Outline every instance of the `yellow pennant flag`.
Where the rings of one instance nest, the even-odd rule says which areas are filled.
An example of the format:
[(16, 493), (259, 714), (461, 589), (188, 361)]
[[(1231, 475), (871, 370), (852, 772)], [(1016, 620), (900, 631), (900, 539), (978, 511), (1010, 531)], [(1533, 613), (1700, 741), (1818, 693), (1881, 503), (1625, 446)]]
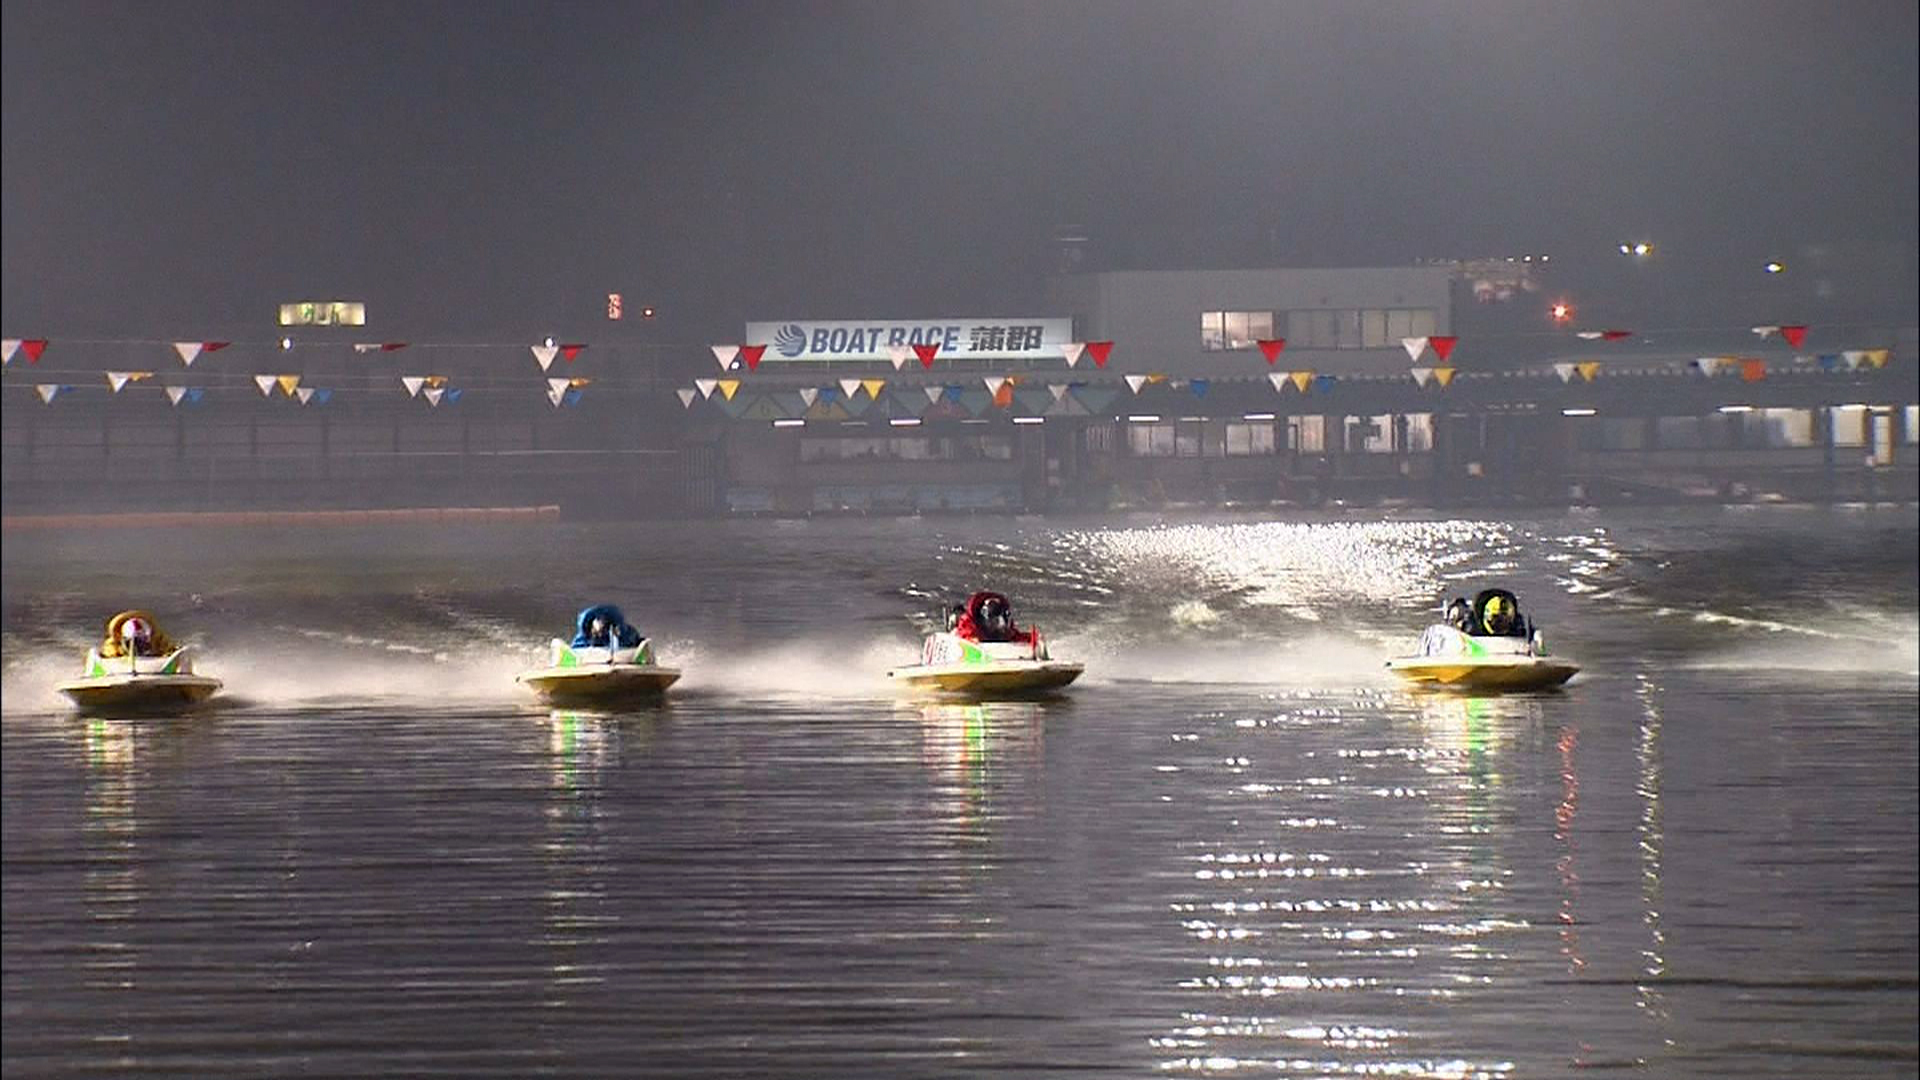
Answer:
[(1891, 349), (1879, 348), (1866, 351), (1866, 360), (1876, 368), (1882, 368), (1888, 363), (1891, 353)]
[(1600, 362), (1596, 361), (1579, 362), (1575, 367), (1586, 382), (1593, 382), (1601, 366)]
[(281, 390), (289, 397), (293, 396), (301, 380), (301, 376), (297, 374), (283, 374), (277, 376), (275, 381)]
[(575, 388), (587, 386), (593, 381), (589, 378), (583, 377), (575, 377), (568, 380), (568, 385)]
[(441, 375), (430, 375), (424, 378), (424, 385), (434, 388), (444, 387), (448, 381), (448, 377)]
[(1448, 367), (1437, 367), (1433, 369), (1433, 377), (1443, 388), (1449, 386), (1455, 374), (1455, 368)]
[(1169, 377), (1163, 373), (1150, 373), (1147, 377), (1147, 384), (1158, 384), (1166, 382)]
[(726, 400), (730, 401), (735, 395), (741, 384), (737, 379), (718, 380), (717, 386)]
[(885, 379), (868, 379), (860, 383), (871, 399), (877, 400), (879, 394), (886, 385)]
[(1306, 393), (1315, 374), (1311, 371), (1294, 371), (1289, 373), (1288, 377), (1299, 392)]

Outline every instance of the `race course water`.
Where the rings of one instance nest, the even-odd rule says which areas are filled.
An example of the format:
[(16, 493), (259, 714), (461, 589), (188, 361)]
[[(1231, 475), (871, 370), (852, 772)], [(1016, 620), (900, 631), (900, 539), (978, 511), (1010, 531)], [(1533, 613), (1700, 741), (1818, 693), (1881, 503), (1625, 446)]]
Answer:
[[(1649, 1076), (1912, 1076), (1920, 1066), (1919, 526), (1913, 509), (1838, 508), (1579, 514), (1501, 521), (1423, 517), (999, 519), (366, 529), (8, 533), (4, 547), (3, 1072), (16, 1076), (849, 1076), (1116, 1075), (1540, 1077), (1619, 1067)], [(998, 588), (1088, 675), (1065, 696), (1038, 702), (912, 704), (892, 698), (883, 671), (911, 660), (942, 605), (981, 586)], [(1586, 667), (1563, 693), (1482, 698), (1408, 693), (1390, 684), (1380, 661), (1411, 644), (1442, 599), (1489, 583), (1512, 587), (1555, 650)], [(173, 721), (82, 720), (52, 694), (110, 613), (147, 606), (228, 685), (219, 707)], [(687, 678), (661, 707), (611, 717), (538, 709), (512, 681), (581, 605), (620, 602)]]

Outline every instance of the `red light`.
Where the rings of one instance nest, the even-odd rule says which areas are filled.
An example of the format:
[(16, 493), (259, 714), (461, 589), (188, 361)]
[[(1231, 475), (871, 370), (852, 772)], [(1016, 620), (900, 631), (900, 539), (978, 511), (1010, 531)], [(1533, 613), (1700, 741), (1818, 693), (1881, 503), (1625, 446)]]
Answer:
[(1570, 322), (1573, 316), (1573, 306), (1563, 301), (1554, 304), (1551, 309), (1551, 316), (1554, 322), (1562, 324)]

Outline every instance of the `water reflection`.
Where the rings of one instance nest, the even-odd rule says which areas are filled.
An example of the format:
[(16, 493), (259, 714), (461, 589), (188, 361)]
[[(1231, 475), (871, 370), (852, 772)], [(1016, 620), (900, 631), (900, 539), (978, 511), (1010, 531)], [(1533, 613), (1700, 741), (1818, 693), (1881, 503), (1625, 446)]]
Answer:
[(97, 1038), (107, 1042), (129, 1042), (133, 1036), (128, 1024), (111, 1020), (127, 1014), (133, 1000), (120, 994), (138, 990), (142, 957), (134, 937), (139, 918), (142, 893), (137, 806), (137, 729), (132, 723), (100, 719), (80, 720), (85, 762), (82, 899), (90, 931), (82, 964), (86, 988), (108, 993), (118, 1005), (95, 1009), (101, 1028)]
[(602, 777), (607, 766), (618, 758), (624, 728), (618, 718), (582, 712), (554, 711), (542, 720), (548, 788), (544, 811), (548, 829), (542, 848), (545, 873), (543, 945), (548, 951), (548, 992), (544, 1003), (552, 1007), (573, 1004), (572, 993), (604, 983), (606, 966), (595, 959), (596, 950), (605, 947), (618, 920), (617, 908), (610, 903), (605, 879), (610, 870), (606, 853)]
[(1667, 971), (1667, 936), (1662, 920), (1662, 890), (1665, 832), (1662, 807), (1663, 758), (1661, 742), (1663, 719), (1660, 703), (1662, 688), (1644, 673), (1638, 675), (1636, 693), (1642, 712), (1636, 740), (1637, 781), (1636, 791), (1642, 803), (1638, 826), (1641, 867), (1641, 896), (1649, 942), (1642, 951), (1642, 979), (1637, 983), (1638, 1003), (1647, 1018), (1654, 1024), (1665, 1046), (1673, 1043), (1668, 1030), (1671, 1017), (1665, 994), (1658, 981)]

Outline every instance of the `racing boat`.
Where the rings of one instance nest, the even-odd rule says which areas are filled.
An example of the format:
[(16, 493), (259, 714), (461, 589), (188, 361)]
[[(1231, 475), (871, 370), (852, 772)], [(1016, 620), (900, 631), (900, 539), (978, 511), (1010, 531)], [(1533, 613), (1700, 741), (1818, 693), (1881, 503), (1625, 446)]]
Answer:
[(559, 706), (614, 707), (627, 703), (657, 700), (682, 675), (678, 669), (657, 664), (649, 639), (641, 639), (637, 645), (625, 647), (575, 646), (556, 638), (551, 641), (548, 666), (519, 673), (516, 680), (531, 689), (546, 703)]
[(209, 699), (223, 684), (219, 679), (194, 673), (190, 647), (183, 646), (160, 656), (127, 656), (103, 657), (98, 648), (88, 650), (83, 677), (59, 683), (56, 688), (84, 712), (119, 714), (162, 714), (180, 711)]
[(1394, 675), (1417, 686), (1472, 691), (1523, 691), (1544, 689), (1562, 685), (1581, 669), (1571, 661), (1548, 654), (1543, 635), (1519, 616), (1512, 595), (1502, 590), (1484, 590), (1467, 611), (1462, 600), (1449, 609), (1449, 622), (1432, 624), (1425, 629), (1413, 655), (1390, 658), (1385, 665)]
[(978, 591), (948, 613), (946, 631), (930, 635), (924, 642), (921, 663), (889, 671), (889, 677), (899, 687), (921, 693), (963, 695), (1033, 695), (1055, 691), (1073, 682), (1083, 672), (1082, 664), (1054, 661), (1037, 627), (1019, 628), (1014, 621), (1011, 603), (1000, 592)]

